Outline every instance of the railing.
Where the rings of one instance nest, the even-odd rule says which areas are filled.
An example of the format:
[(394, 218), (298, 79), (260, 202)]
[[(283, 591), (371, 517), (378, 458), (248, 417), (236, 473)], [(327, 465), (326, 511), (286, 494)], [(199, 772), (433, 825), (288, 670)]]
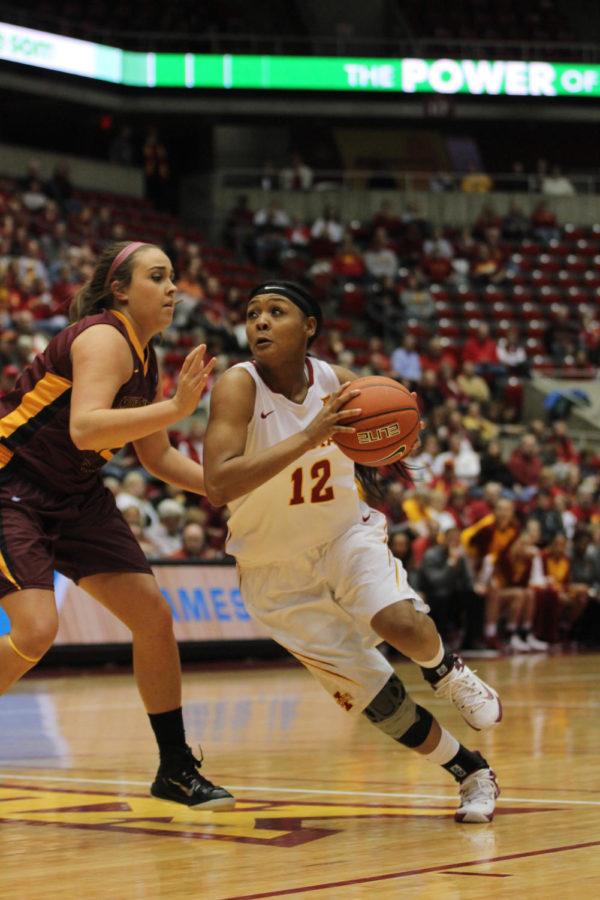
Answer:
[[(311, 186), (305, 190), (286, 187), (286, 180), (279, 169), (274, 172), (253, 168), (222, 168), (214, 173), (213, 182), (216, 187), (231, 189), (261, 189), (266, 192), (280, 192), (294, 194), (362, 190), (433, 193), (464, 193), (460, 185), (465, 173), (398, 171), (391, 166), (384, 169), (358, 170), (314, 170)], [(488, 173), (492, 181), (491, 192), (531, 194), (541, 195), (546, 199), (553, 199), (558, 195), (542, 192), (540, 177), (534, 174)], [(600, 193), (600, 176), (586, 173), (566, 176), (573, 187), (576, 195), (595, 195)], [(559, 196), (573, 196), (568, 194)]]
[(349, 35), (301, 35), (281, 34), (263, 35), (250, 33), (218, 32), (193, 33), (189, 31), (169, 32), (112, 29), (50, 13), (36, 13), (14, 6), (3, 5), (0, 10), (0, 18), (13, 24), (71, 36), (132, 50), (225, 53), (352, 56), (360, 55), (378, 57), (411, 57), (494, 58), (512, 60), (543, 60), (591, 63), (600, 62), (600, 44), (590, 42), (544, 41), (462, 38), (445, 38), (417, 37), (399, 34), (386, 39)]

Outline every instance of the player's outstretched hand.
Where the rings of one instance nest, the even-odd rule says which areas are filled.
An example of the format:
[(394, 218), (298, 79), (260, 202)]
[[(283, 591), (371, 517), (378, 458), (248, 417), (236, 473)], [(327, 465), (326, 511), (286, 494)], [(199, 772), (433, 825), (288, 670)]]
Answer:
[(334, 433), (345, 432), (353, 433), (355, 428), (343, 424), (347, 420), (359, 416), (362, 410), (358, 408), (345, 408), (348, 403), (360, 394), (359, 390), (346, 390), (352, 382), (345, 382), (336, 392), (331, 395), (321, 410), (304, 431), (309, 440), (312, 447), (317, 446), (331, 438)]
[(206, 344), (201, 344), (187, 355), (180, 370), (176, 393), (173, 400), (178, 410), (180, 419), (190, 415), (196, 410), (203, 391), (206, 386), (208, 378), (214, 367), (216, 361), (214, 357), (205, 363)]

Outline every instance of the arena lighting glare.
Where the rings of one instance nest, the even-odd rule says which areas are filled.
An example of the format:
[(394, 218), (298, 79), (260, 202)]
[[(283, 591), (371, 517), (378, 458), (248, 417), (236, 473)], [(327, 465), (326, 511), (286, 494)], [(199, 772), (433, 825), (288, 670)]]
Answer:
[(94, 43), (0, 23), (0, 59), (127, 86), (151, 88), (230, 89), (364, 91), (534, 97), (600, 97), (600, 65), (542, 62), (404, 58), (390, 59), (252, 55), (132, 52)]

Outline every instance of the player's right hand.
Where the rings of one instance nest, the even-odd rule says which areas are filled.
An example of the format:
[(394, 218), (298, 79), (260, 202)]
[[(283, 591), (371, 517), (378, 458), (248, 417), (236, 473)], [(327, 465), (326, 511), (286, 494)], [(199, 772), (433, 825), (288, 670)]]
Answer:
[(346, 390), (352, 382), (346, 382), (325, 401), (323, 408), (308, 426), (303, 431), (309, 440), (311, 447), (318, 446), (331, 438), (333, 434), (341, 432), (355, 433), (355, 428), (344, 424), (344, 422), (360, 415), (362, 411), (360, 408), (347, 408), (348, 402), (360, 394), (360, 390)]
[(186, 356), (179, 374), (176, 393), (173, 398), (173, 402), (176, 406), (180, 419), (193, 414), (197, 407), (208, 380), (210, 374), (214, 368), (216, 361), (214, 357), (205, 363), (204, 359), (207, 345), (201, 344)]

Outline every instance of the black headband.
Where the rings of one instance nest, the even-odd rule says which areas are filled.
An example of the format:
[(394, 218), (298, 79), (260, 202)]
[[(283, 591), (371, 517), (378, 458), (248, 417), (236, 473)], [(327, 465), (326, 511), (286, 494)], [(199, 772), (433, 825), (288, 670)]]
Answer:
[(292, 302), (307, 316), (316, 318), (317, 323), (315, 334), (311, 339), (311, 342), (317, 337), (321, 330), (323, 322), (323, 317), (321, 308), (317, 301), (301, 286), (292, 282), (284, 281), (273, 281), (271, 282), (264, 282), (253, 289), (249, 296), (249, 301), (255, 297), (262, 294), (275, 294), (284, 297)]

